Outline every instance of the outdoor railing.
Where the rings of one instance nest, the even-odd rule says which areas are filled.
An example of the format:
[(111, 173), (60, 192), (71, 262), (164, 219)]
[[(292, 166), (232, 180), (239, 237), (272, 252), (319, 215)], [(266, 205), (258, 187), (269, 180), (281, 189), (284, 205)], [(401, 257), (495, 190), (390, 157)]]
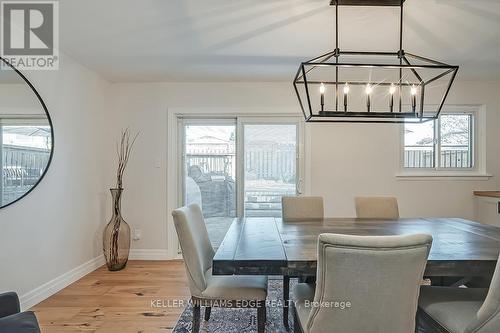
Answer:
[(2, 172), (0, 192), (2, 195), (0, 199), (3, 202), (9, 202), (14, 200), (25, 193), (37, 182), (47, 166), (50, 155), (50, 150), (26, 147), (13, 146), (9, 145), (3, 145), (1, 149), (1, 158)]
[(186, 164), (188, 171), (191, 166), (198, 166), (203, 172), (207, 173), (233, 176), (233, 168), (234, 164), (235, 156), (234, 154), (222, 154), (218, 155), (210, 154), (186, 154)]
[[(443, 146), (441, 149), (441, 154), (440, 158), (441, 162), (440, 168), (471, 168), (470, 153), (468, 146)], [(408, 168), (433, 168), (434, 151), (430, 148), (415, 147), (407, 146), (404, 152), (404, 166)]]
[[(276, 180), (281, 180), (286, 181), (295, 178), (295, 169), (296, 161), (295, 150), (247, 149), (245, 152), (245, 172), (253, 177), (257, 179)], [(228, 175), (234, 178), (235, 166), (235, 154), (208, 154), (198, 153), (190, 153), (186, 154), (186, 165), (188, 169), (192, 166), (198, 166), (203, 172), (207, 173), (223, 175)]]

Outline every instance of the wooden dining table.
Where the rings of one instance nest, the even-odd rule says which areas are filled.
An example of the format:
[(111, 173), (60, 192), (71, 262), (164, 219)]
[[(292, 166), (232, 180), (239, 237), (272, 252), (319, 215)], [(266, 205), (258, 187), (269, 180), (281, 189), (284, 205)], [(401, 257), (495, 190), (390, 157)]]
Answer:
[(401, 235), (421, 233), (433, 235), (433, 242), (424, 276), (454, 277), (475, 276), (492, 276), (500, 251), (500, 228), (457, 218), (418, 218), (391, 220), (364, 220), (344, 218), (328, 218), (318, 221), (283, 222), (281, 218), (265, 217), (267, 218), (242, 218), (234, 220), (214, 257), (212, 270), (214, 275), (266, 275), (311, 276), (316, 275), (317, 249), (317, 239), (320, 234), (327, 233), (374, 236), (383, 235)]

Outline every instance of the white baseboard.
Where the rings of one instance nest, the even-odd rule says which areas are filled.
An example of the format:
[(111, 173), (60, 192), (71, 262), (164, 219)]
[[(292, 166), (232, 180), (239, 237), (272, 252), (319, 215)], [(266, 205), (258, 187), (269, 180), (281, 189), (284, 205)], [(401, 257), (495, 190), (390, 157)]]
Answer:
[(170, 260), (172, 259), (170, 255), (169, 254), (167, 249), (132, 249), (130, 250), (129, 259), (132, 260)]
[[(30, 291), (20, 296), (21, 307), (23, 311), (30, 308), (58, 292), (59, 291), (105, 264), (104, 256), (101, 255), (77, 267)], [(131, 249), (129, 257), (130, 260), (168, 260), (172, 259), (166, 249)]]
[(21, 307), (23, 311), (30, 308), (51, 296), (81, 278), (105, 264), (104, 256), (101, 255), (67, 272), (44, 284), (20, 296)]

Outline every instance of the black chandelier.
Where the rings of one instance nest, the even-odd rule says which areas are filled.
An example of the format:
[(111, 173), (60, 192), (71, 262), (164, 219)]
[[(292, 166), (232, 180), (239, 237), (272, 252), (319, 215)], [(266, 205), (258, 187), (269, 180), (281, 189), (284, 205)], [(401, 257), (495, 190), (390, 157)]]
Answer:
[[(405, 52), (403, 48), (403, 28), (404, 0), (331, 0), (330, 5), (335, 6), (336, 26), (336, 41), (335, 50), (301, 63), (293, 83), (302, 111), (307, 122), (354, 122), (383, 123), (422, 122), (438, 118), (458, 71), (459, 67), (450, 65), (413, 54)], [(344, 51), (339, 49), (339, 6), (387, 6), (400, 7), (399, 51), (395, 52), (368, 52)]]

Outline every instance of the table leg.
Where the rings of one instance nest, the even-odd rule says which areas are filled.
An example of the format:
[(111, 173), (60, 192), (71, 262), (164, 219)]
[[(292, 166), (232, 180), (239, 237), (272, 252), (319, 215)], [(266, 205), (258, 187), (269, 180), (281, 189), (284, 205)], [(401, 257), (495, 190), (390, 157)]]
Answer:
[(289, 291), (290, 285), (290, 276), (284, 276), (283, 279), (283, 302), (284, 300), (283, 307), (283, 322), (284, 326), (288, 329), (289, 327), (288, 319), (289, 313), (289, 309), (290, 289)]
[(192, 312), (193, 310), (192, 325), (192, 332), (194, 333), (198, 333), (200, 330), (200, 305), (193, 305)]

